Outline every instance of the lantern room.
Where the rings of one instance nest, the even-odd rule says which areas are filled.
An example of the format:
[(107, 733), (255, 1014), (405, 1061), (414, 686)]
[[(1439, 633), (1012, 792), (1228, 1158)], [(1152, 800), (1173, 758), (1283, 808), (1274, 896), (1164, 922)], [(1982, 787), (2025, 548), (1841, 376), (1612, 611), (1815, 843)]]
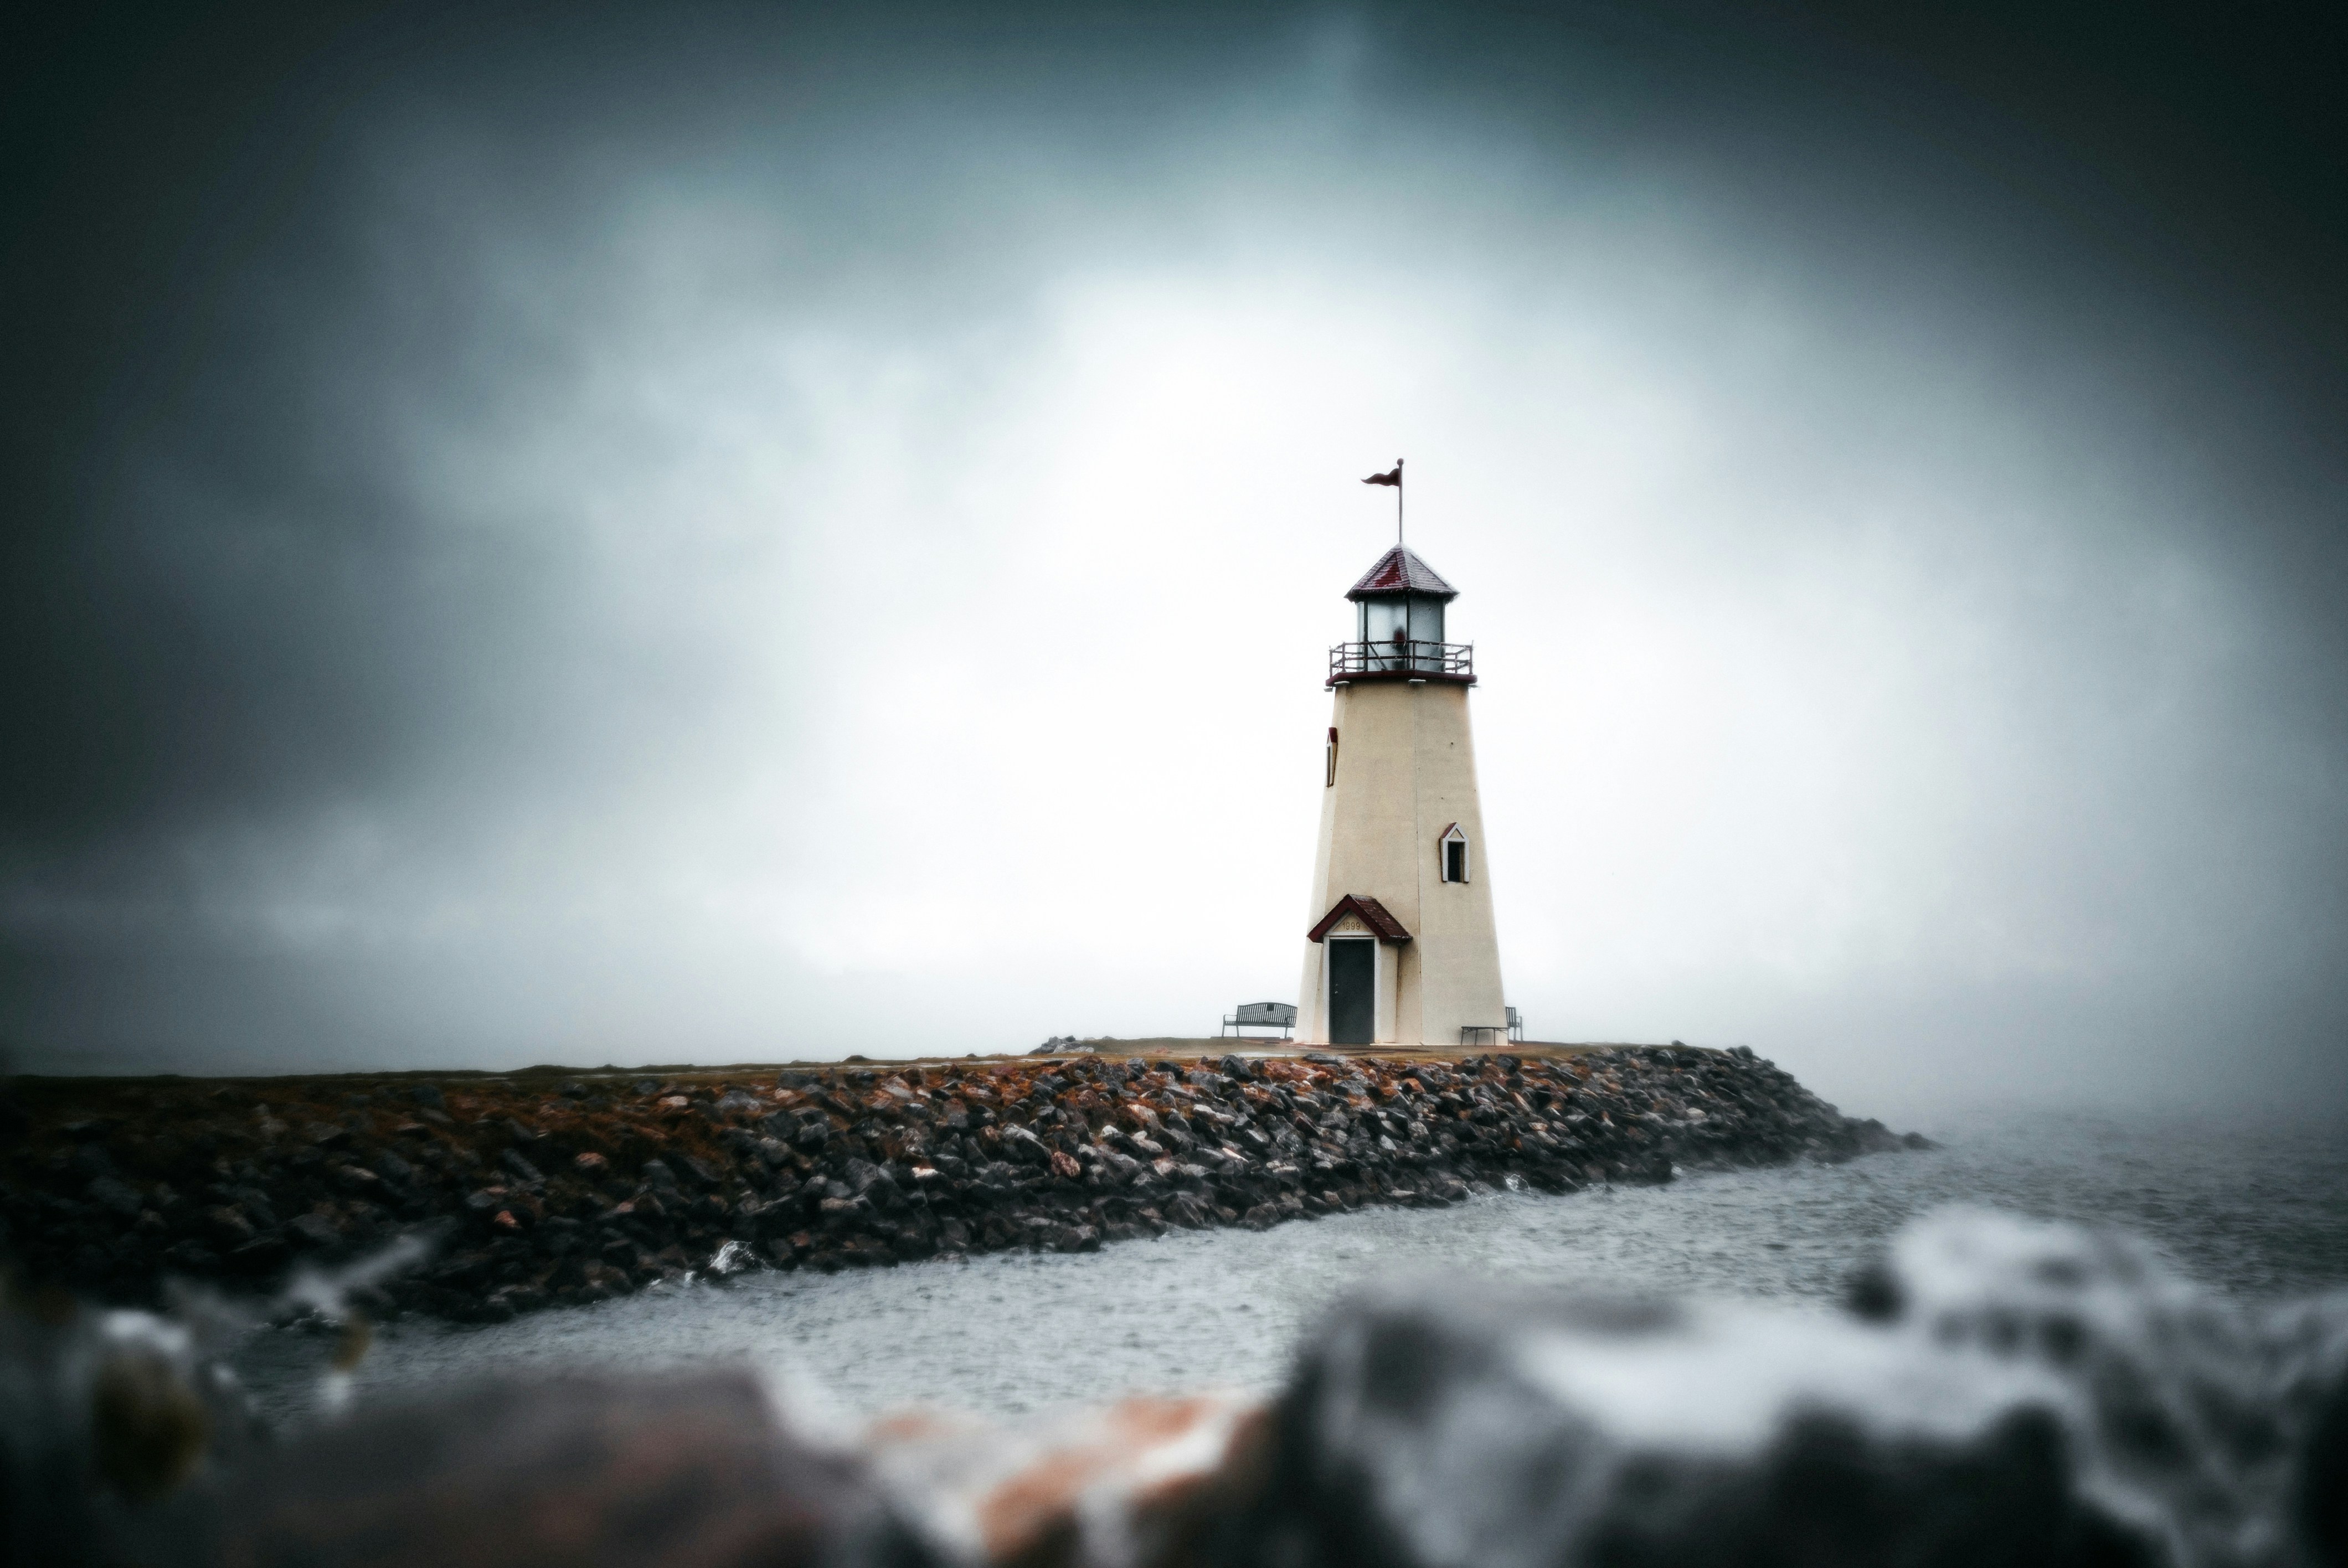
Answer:
[(1445, 641), (1446, 607), (1457, 592), (1412, 551), (1398, 544), (1384, 554), (1345, 596), (1356, 604), (1356, 639), (1333, 649), (1329, 684), (1382, 676), (1416, 680), (1441, 679), (1473, 684), (1472, 647)]

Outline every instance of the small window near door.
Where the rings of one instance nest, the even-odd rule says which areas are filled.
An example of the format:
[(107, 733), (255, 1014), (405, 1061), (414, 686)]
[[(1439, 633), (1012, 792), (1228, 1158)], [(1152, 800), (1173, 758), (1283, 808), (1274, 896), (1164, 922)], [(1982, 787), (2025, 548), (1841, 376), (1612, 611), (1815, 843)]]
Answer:
[(1465, 835), (1456, 825), (1447, 829), (1439, 843), (1439, 876), (1443, 882), (1465, 884), (1469, 881), (1469, 845)]

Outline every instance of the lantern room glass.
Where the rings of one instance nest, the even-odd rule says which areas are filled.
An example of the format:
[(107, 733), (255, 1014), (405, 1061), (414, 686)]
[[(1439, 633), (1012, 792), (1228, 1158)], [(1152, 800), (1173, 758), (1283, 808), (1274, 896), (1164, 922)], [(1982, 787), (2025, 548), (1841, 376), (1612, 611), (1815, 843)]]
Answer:
[[(1357, 602), (1357, 640), (1367, 646), (1365, 651), (1372, 668), (1442, 668), (1441, 646), (1445, 634), (1445, 603), (1440, 600), (1426, 596), (1365, 600)], [(1405, 643), (1431, 645), (1423, 647), (1394, 647), (1398, 636)]]

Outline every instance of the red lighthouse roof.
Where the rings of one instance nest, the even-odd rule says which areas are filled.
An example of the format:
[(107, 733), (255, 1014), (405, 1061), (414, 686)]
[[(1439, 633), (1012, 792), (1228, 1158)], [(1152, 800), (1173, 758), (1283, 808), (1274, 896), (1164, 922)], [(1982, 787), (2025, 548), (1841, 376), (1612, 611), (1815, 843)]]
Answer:
[(1308, 932), (1308, 940), (1322, 942), (1330, 930), (1348, 915), (1356, 916), (1380, 941), (1396, 944), (1410, 941), (1413, 936), (1389, 913), (1379, 900), (1368, 896), (1347, 894), (1341, 897), (1323, 918)]
[(1352, 600), (1407, 597), (1427, 597), (1448, 601), (1458, 593), (1411, 550), (1398, 543), (1383, 555), (1345, 596)]

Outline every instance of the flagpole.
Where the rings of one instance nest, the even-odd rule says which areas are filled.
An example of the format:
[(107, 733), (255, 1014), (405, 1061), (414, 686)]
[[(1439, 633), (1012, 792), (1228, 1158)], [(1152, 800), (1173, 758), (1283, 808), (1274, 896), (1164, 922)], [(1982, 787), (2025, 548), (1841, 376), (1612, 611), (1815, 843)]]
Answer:
[(1397, 510), (1396, 520), (1396, 538), (1397, 548), (1403, 548), (1405, 537), (1405, 511), (1403, 460), (1398, 458), (1394, 468), (1388, 473), (1375, 474), (1365, 478), (1362, 483), (1375, 485), (1391, 485), (1395, 488)]

